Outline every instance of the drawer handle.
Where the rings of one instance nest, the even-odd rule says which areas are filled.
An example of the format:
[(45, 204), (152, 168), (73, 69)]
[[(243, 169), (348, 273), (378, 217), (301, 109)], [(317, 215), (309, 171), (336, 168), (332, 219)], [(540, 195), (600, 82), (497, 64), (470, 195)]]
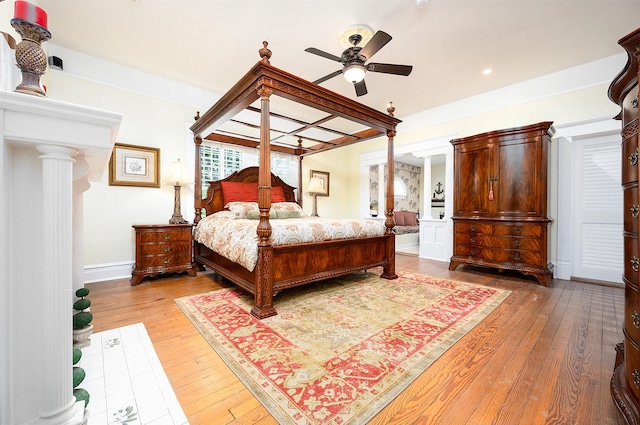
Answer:
[(477, 232), (477, 227), (474, 225), (473, 224), (470, 228), (471, 232)]
[(169, 233), (165, 233), (164, 235), (163, 233), (163, 237), (165, 240), (169, 240), (171, 239), (171, 235)]
[(640, 263), (640, 259), (638, 257), (634, 256), (630, 260), (633, 271), (636, 272), (639, 270)]
[(470, 253), (472, 256), (476, 256), (478, 252), (476, 249), (472, 249), (471, 248)]
[(170, 263), (170, 259), (168, 258), (164, 258), (163, 260), (163, 264), (168, 264)]
[(638, 314), (638, 312), (634, 310), (632, 314), (633, 324), (635, 328), (640, 328), (640, 314)]
[(512, 255), (512, 257), (513, 261), (514, 261), (518, 262), (522, 260), (522, 257), (520, 253), (516, 253)]
[(635, 151), (628, 157), (629, 161), (632, 166), (637, 166), (638, 164), (638, 147), (636, 147)]
[(472, 243), (476, 243), (477, 241), (477, 240), (476, 236), (472, 236), (470, 239), (471, 244)]
[(171, 251), (171, 246), (164, 246), (163, 249), (164, 252), (166, 253)]
[(513, 235), (521, 235), (523, 230), (522, 227), (513, 227), (512, 232)]
[(514, 246), (512, 247), (519, 248), (521, 244), (520, 240), (514, 240), (512, 245)]
[(634, 368), (634, 370), (632, 374), (634, 383), (634, 386), (638, 389), (640, 389), (640, 374), (637, 369)]
[(640, 207), (639, 205), (635, 204), (630, 208), (630, 209), (632, 216), (635, 219), (637, 219), (639, 215)]

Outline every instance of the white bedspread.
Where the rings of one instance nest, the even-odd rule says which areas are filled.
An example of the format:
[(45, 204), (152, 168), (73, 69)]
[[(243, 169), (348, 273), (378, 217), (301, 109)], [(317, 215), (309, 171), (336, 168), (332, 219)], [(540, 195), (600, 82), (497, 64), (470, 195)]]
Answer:
[[(240, 264), (250, 271), (254, 270), (258, 255), (258, 238), (256, 232), (258, 220), (254, 220), (231, 217), (231, 214), (215, 214), (202, 219), (196, 227), (194, 235), (195, 239), (217, 253), (236, 263)], [(276, 219), (270, 221), (272, 232), (271, 242), (273, 246), (277, 246), (351, 238), (361, 238), (384, 235), (385, 227), (382, 222), (373, 220), (339, 219), (306, 218)]]

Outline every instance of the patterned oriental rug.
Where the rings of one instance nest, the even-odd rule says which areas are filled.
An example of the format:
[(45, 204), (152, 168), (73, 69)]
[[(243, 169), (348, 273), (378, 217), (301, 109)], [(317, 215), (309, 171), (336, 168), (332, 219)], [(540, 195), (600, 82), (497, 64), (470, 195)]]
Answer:
[(253, 296), (236, 287), (174, 300), (226, 363), (280, 424), (362, 424), (372, 418), (449, 348), (492, 312), (511, 293), (505, 290), (434, 278), (425, 275), (399, 272), (397, 280), (387, 280), (371, 273), (354, 274), (280, 292), (274, 301), (279, 314), (261, 321), (248, 314), (253, 304)]

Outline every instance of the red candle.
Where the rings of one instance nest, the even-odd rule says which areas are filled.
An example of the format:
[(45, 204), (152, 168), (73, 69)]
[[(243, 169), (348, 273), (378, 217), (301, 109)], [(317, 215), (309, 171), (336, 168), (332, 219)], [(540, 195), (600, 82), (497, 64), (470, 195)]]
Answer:
[(47, 29), (47, 15), (45, 11), (39, 7), (26, 1), (15, 1), (14, 14), (14, 18), (24, 20), (35, 24)]

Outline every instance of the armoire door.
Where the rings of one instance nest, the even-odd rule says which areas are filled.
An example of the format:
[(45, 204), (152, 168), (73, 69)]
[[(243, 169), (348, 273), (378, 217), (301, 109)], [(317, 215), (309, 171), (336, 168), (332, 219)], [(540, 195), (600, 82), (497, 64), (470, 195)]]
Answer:
[[(546, 205), (546, 191), (541, 190), (540, 183), (546, 181), (546, 163), (542, 168), (541, 163), (540, 149), (544, 148), (538, 138), (522, 137), (521, 139), (511, 140), (496, 144), (492, 159), (494, 197), (496, 201), (494, 208), (494, 213), (500, 215), (508, 215), (512, 217), (537, 215), (542, 216), (546, 215), (546, 211), (542, 211), (542, 205)], [(545, 172), (545, 176), (540, 175)]]
[(455, 174), (460, 177), (455, 186), (455, 197), (458, 202), (454, 206), (455, 210), (453, 215), (466, 216), (482, 216), (490, 214), (489, 187), (490, 146), (485, 145), (476, 146), (471, 145), (455, 150), (454, 159)]

